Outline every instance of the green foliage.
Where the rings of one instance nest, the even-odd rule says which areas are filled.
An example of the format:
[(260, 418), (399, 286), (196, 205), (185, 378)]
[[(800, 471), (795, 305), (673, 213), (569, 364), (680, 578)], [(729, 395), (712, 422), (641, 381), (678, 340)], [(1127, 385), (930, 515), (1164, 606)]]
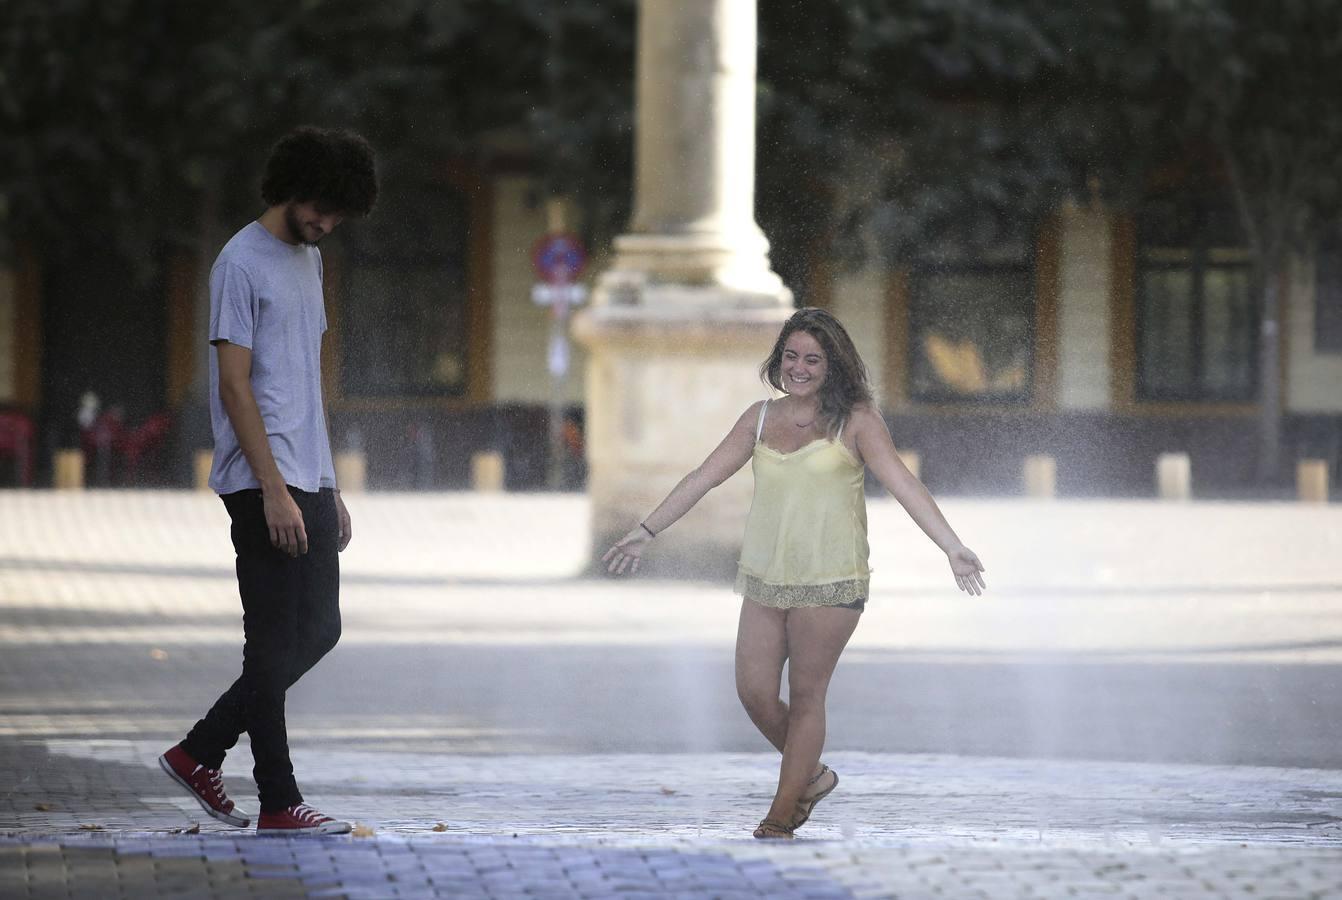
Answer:
[(1336, 218), (1342, 210), (1342, 186), (1336, 161), (1342, 157), (1342, 112), (1338, 105), (1337, 75), (1342, 69), (1342, 6), (1330, 0), (1291, 0), (1267, 5), (1246, 0), (1202, 0), (1196, 3), (1167, 2), (1157, 3), (1156, 40), (1169, 51), (1170, 67), (1180, 84), (1182, 101), (1172, 117), (1175, 133), (1186, 142), (1204, 142), (1212, 147), (1240, 211), (1244, 231), (1261, 266), (1280, 267), (1284, 253), (1307, 247), (1318, 222)]
[(479, 156), (515, 144), (521, 156), (537, 158), (556, 186), (570, 186), (589, 170), (627, 169), (630, 92), (616, 102), (610, 85), (631, 84), (633, 24), (632, 0), (561, 5), (531, 0), (380, 0), (314, 0), (278, 5), (262, 0), (215, 3), (187, 0), (6, 0), (4, 32), (0, 34), (0, 223), (0, 232), (41, 242), (50, 254), (91, 239), (116, 239), (128, 256), (143, 260), (162, 239), (191, 239), (203, 208), (227, 218), (256, 207), (257, 170), (269, 144), (298, 122), (358, 128), (384, 151), (434, 170), (446, 157)]
[[(1063, 0), (770, 0), (760, 3), (758, 208), (781, 268), (796, 283), (816, 251), (860, 259), (874, 228), (876, 250), (896, 259), (949, 235), (981, 242), (1029, 228), (1067, 196), (1133, 202), (1159, 164), (1210, 146), (1234, 168), (1247, 219), (1273, 233), (1299, 233), (1336, 198), (1339, 113), (1328, 91), (1338, 69), (1339, 4), (1324, 0), (1157, 0), (1096, 6)], [(521, 160), (544, 177), (545, 189), (578, 197), (599, 241), (627, 222), (631, 165), (635, 0), (308, 0), (278, 5), (260, 0), (5, 0), (0, 76), (0, 231), (57, 247), (109, 235), (138, 259), (163, 240), (192, 239), (204, 216), (231, 221), (255, 207), (257, 170), (269, 144), (297, 122), (358, 127), (403, 171), (434, 171), (444, 159)]]
[[(1068, 197), (1117, 196), (1130, 192), (1135, 173), (1150, 165), (1150, 128), (1159, 124), (1143, 98), (1159, 81), (1161, 69), (1156, 50), (1144, 43), (1134, 8), (1083, 7), (1056, 0), (867, 0), (845, 4), (849, 29), (844, 98), (855, 135), (849, 142), (866, 149), (851, 160), (863, 171), (865, 191), (841, 203), (844, 245), (855, 248), (857, 235), (874, 223), (880, 250), (896, 260), (949, 238), (975, 245), (1026, 232)], [(852, 181), (852, 164), (838, 176)]]
[(1048, 214), (1065, 197), (1084, 199), (1097, 192), (1122, 207), (1139, 203), (1160, 166), (1196, 167), (1189, 180), (1234, 191), (1255, 250), (1268, 255), (1306, 243), (1311, 221), (1337, 212), (1341, 116), (1336, 100), (1336, 74), (1342, 66), (1342, 6), (1330, 0), (1298, 0), (1269, 4), (1248, 0), (1163, 0), (1096, 6), (1051, 0), (863, 0), (842, 4), (852, 20), (846, 98), (859, 107), (851, 118), (869, 147), (887, 149), (872, 160), (882, 173), (868, 198), (845, 209), (856, 221), (877, 223), (885, 248), (897, 256), (954, 231), (977, 231), (961, 237), (986, 240)]

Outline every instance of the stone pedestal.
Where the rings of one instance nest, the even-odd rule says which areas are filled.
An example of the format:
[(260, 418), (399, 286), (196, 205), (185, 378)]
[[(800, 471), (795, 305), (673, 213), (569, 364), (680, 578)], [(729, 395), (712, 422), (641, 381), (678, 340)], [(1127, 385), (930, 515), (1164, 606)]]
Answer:
[[(589, 349), (586, 398), (589, 481), (593, 504), (593, 541), (597, 555), (636, 524), (688, 473), (707, 456), (751, 403), (769, 395), (757, 372), (792, 309), (791, 294), (768, 265), (768, 243), (753, 217), (756, 9), (752, 0), (641, 0), (639, 17), (634, 214), (629, 233), (616, 239), (613, 264), (597, 281), (592, 307), (575, 318), (574, 333)], [(722, 577), (733, 573), (752, 490), (748, 472), (713, 490), (691, 513), (659, 537), (644, 566), (649, 574), (676, 577)]]
[[(593, 548), (597, 557), (650, 513), (679, 480), (704, 461), (750, 404), (769, 395), (757, 373), (790, 309), (653, 317), (644, 311), (599, 308), (578, 319), (576, 333), (590, 348), (586, 387), (589, 490), (592, 501)], [(640, 571), (655, 577), (724, 579), (734, 575), (753, 485), (748, 466), (706, 496), (692, 511), (657, 538)]]

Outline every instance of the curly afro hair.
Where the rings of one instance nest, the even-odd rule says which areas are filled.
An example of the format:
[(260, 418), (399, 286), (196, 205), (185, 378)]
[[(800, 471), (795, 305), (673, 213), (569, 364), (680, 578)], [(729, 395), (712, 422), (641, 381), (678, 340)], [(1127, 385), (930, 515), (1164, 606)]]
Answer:
[(378, 193), (378, 182), (373, 149), (366, 139), (350, 131), (303, 126), (287, 134), (276, 144), (266, 165), (261, 187), (262, 198), (270, 207), (292, 202), (312, 202), (321, 212), (333, 212), (352, 217), (366, 216), (372, 209)]

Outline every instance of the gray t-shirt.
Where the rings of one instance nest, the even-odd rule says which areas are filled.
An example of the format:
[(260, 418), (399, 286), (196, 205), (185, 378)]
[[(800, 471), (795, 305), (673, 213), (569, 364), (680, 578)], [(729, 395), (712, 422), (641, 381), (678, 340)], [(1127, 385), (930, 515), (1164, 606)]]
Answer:
[[(255, 220), (234, 235), (221, 251), (210, 272), (210, 342), (226, 341), (252, 350), (251, 384), (279, 471), (288, 485), (310, 492), (336, 485), (322, 401), (320, 357), (321, 339), (327, 326), (322, 289), (322, 261), (316, 247), (287, 244)], [(220, 397), (217, 352), (210, 352), (210, 403), (215, 450), (209, 484), (220, 495), (260, 486), (245, 458)]]

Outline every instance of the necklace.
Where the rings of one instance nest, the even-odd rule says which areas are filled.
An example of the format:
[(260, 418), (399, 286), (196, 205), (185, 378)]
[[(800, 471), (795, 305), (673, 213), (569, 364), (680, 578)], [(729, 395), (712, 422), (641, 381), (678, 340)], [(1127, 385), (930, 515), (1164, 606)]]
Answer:
[(794, 425), (799, 428), (805, 428), (813, 425), (818, 417), (818, 409), (813, 414), (811, 420), (804, 422), (794, 422)]

